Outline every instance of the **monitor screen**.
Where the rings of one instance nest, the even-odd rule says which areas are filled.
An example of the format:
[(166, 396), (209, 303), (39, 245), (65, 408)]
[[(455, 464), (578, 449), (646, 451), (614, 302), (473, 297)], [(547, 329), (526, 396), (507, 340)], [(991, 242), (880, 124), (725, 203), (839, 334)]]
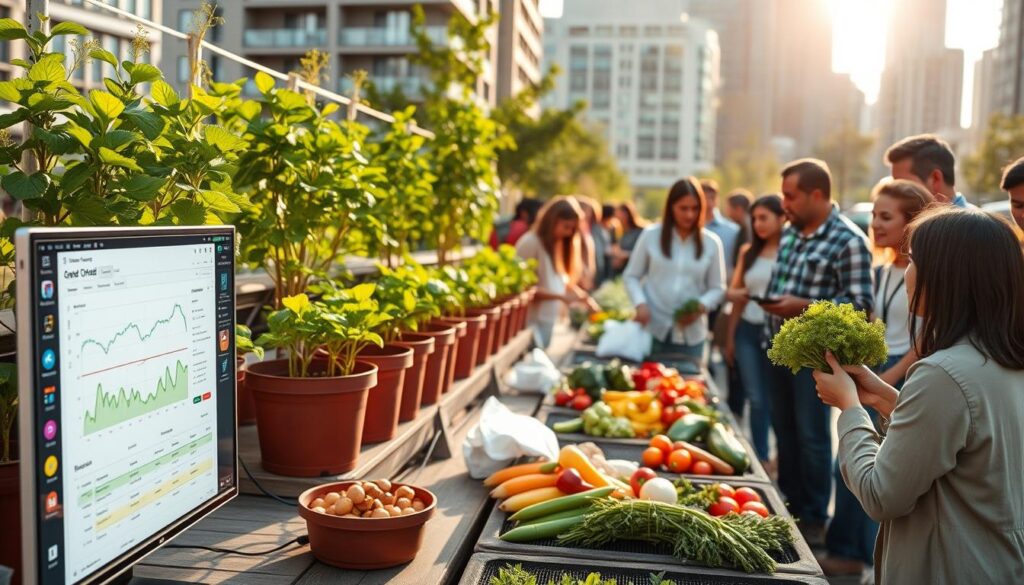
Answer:
[(234, 326), (234, 230), (230, 227), (84, 230), (26, 230), (18, 233), (18, 277), (19, 355), (21, 371), (22, 433), (30, 448), (23, 451), (23, 474), (31, 474), (23, 524), (31, 524), (34, 577), (41, 585), (83, 583), (105, 579), (125, 569), (175, 533), (235, 495), (237, 486), (236, 455)]

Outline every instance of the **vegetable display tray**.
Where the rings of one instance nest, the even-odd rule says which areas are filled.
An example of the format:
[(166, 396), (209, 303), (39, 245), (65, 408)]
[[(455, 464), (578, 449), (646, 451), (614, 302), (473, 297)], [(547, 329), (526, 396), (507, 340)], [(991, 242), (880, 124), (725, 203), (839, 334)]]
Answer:
[(497, 576), (500, 570), (508, 566), (519, 565), (536, 577), (538, 585), (545, 585), (552, 580), (559, 584), (563, 574), (582, 581), (591, 573), (596, 572), (604, 579), (614, 579), (618, 585), (651, 585), (653, 575), (660, 574), (662, 579), (671, 581), (678, 585), (782, 585), (786, 584), (829, 585), (826, 580), (817, 576), (778, 573), (771, 575), (749, 575), (726, 571), (694, 567), (681, 567), (677, 565), (646, 565), (641, 569), (634, 565), (611, 561), (589, 561), (583, 567), (577, 559), (520, 555), (477, 553), (471, 557), (458, 585), (491, 585), (491, 579)]
[[(679, 370), (682, 375), (699, 375), (703, 372), (700, 362), (689, 356), (678, 354), (655, 354), (647, 357), (644, 361), (656, 361), (668, 363)], [(597, 362), (604, 362), (611, 361), (611, 357), (605, 358), (596, 356), (596, 346), (576, 346), (568, 361), (568, 365), (578, 365), (586, 361)], [(617, 358), (624, 364), (633, 367), (638, 367), (643, 363), (624, 358)]]
[[(652, 563), (659, 563), (671, 566), (703, 567), (672, 556), (670, 548), (666, 545), (624, 540), (614, 541), (599, 549), (580, 548), (561, 544), (556, 538), (545, 539), (527, 543), (514, 543), (503, 541), (498, 537), (514, 527), (515, 523), (507, 519), (509, 515), (494, 506), (476, 546), (476, 551), (546, 556), (562, 556), (576, 559), (605, 560), (611, 557), (625, 562), (642, 563), (644, 567)], [(794, 525), (792, 529), (795, 542), (783, 551), (772, 555), (778, 564), (777, 573), (821, 575), (822, 571), (808, 545)], [(729, 485), (735, 488), (749, 487), (757, 491), (770, 513), (792, 519), (773, 486), (758, 483), (728, 480)], [(723, 480), (720, 478), (713, 481), (693, 478), (692, 482), (698, 486)], [(738, 571), (729, 571), (736, 575), (747, 575)]]
[[(604, 451), (606, 459), (624, 459), (640, 464), (643, 451), (647, 448), (649, 440), (639, 439), (593, 437), (582, 433), (556, 433), (560, 446), (590, 442), (594, 443)], [(719, 481), (730, 481), (734, 479), (762, 482), (770, 482), (769, 478), (748, 441), (742, 434), (736, 435), (747, 451), (751, 464), (745, 474), (734, 476), (714, 476), (683, 474), (687, 477), (707, 478)], [(578, 417), (581, 413), (560, 408), (542, 407), (535, 416), (549, 427), (555, 423), (569, 420)], [(735, 429), (737, 423), (729, 416), (724, 417)], [(696, 446), (706, 449), (706, 444), (695, 441)]]

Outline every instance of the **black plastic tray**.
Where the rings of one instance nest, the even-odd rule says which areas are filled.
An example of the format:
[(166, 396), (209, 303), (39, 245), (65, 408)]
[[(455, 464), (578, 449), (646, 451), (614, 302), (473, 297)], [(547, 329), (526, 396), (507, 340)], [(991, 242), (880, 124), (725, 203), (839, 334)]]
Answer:
[[(640, 463), (642, 454), (649, 444), (648, 439), (637, 439), (594, 437), (581, 433), (556, 433), (560, 446), (590, 442), (597, 444), (605, 453), (607, 459), (624, 459)], [(720, 481), (728, 481), (733, 478), (760, 482), (771, 482), (769, 478), (748, 441), (740, 434), (738, 438), (746, 450), (751, 463), (750, 467), (743, 475), (727, 476), (716, 475), (712, 476), (683, 474), (687, 477), (702, 477)], [(554, 423), (569, 420), (579, 416), (578, 412), (557, 407), (553, 408), (542, 406), (535, 416), (550, 428)], [(724, 417), (736, 428), (736, 422), (729, 416)], [(698, 447), (707, 448), (701, 442), (695, 442)]]
[[(501, 540), (499, 536), (514, 527), (514, 522), (508, 521), (508, 514), (493, 506), (476, 547), (476, 551), (548, 556), (563, 556), (576, 559), (601, 560), (609, 558), (611, 552), (617, 560), (639, 563), (646, 567), (650, 563), (692, 567), (700, 567), (675, 558), (666, 546), (636, 541), (616, 541), (600, 549), (592, 549), (564, 546), (555, 538), (526, 543), (512, 543)], [(775, 558), (778, 565), (778, 573), (821, 575), (821, 569), (808, 545), (794, 525), (792, 529), (795, 538), (793, 546)], [(688, 477), (696, 485), (704, 485), (723, 480), (734, 488), (749, 487), (757, 491), (771, 513), (791, 519), (774, 486), (756, 482)], [(745, 574), (734, 570), (733, 574)]]
[(590, 572), (599, 572), (603, 578), (616, 580), (618, 585), (650, 585), (650, 575), (663, 573), (662, 577), (679, 585), (777, 585), (797, 583), (807, 585), (829, 585), (825, 579), (816, 576), (778, 573), (771, 575), (749, 575), (719, 570), (675, 565), (645, 564), (642, 569), (630, 564), (605, 560), (599, 561), (588, 561), (584, 567), (577, 559), (520, 555), (477, 553), (471, 557), (459, 583), (461, 585), (490, 585), (490, 579), (506, 566), (518, 564), (536, 576), (538, 585), (546, 585), (549, 579), (560, 579), (562, 574), (567, 573), (578, 579), (584, 579)]

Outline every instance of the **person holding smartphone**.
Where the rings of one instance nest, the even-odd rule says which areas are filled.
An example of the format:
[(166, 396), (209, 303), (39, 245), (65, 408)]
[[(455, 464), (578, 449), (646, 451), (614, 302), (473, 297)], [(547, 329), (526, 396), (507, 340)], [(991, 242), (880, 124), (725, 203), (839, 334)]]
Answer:
[(764, 347), (764, 311), (756, 301), (765, 302), (763, 295), (767, 289), (776, 260), (780, 238), (786, 221), (780, 196), (771, 194), (758, 198), (750, 208), (752, 239), (741, 248), (731, 286), (727, 292), (727, 300), (733, 303), (726, 337), (724, 357), (730, 365), (739, 368), (750, 405), (750, 423), (753, 445), (757, 455), (766, 469), (772, 470), (773, 466), (770, 462), (769, 441), (771, 418), (765, 382), (767, 372), (770, 365)]

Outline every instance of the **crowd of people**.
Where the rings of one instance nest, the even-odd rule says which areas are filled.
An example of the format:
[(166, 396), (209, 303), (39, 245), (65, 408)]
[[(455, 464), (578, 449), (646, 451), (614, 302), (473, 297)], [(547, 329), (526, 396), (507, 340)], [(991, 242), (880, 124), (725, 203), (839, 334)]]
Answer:
[[(647, 225), (631, 203), (603, 206), (586, 197), (562, 196), (518, 209), (514, 242), (521, 256), (537, 259), (540, 282), (531, 320), (545, 346), (564, 307), (580, 303), (597, 309), (588, 293), (607, 279), (622, 276), (638, 320), (653, 336), (653, 351), (707, 360), (712, 338), (729, 368), (729, 406), (748, 420), (755, 453), (775, 478), (808, 543), (828, 551), (818, 558), (827, 575), (861, 574), (864, 582), (905, 583), (1024, 582), (1024, 336), (1024, 157), (1007, 166), (1002, 179), (1015, 222), (974, 208), (955, 187), (955, 157), (949, 145), (934, 135), (909, 137), (890, 147), (884, 157), (892, 173), (874, 188), (870, 237), (839, 211), (827, 162), (810, 158), (793, 161), (781, 170), (780, 193), (754, 197), (744, 189), (730, 193), (719, 210), (718, 184), (689, 177), (676, 182), (668, 191), (660, 221)], [(829, 355), (832, 372), (793, 371), (769, 363), (765, 349), (784, 322), (820, 299), (849, 304), (886, 323), (887, 363), (873, 372), (859, 364), (839, 364)], [(837, 457), (833, 458), (832, 408), (839, 408)], [(681, 315), (677, 310), (684, 301), (693, 306)]]

